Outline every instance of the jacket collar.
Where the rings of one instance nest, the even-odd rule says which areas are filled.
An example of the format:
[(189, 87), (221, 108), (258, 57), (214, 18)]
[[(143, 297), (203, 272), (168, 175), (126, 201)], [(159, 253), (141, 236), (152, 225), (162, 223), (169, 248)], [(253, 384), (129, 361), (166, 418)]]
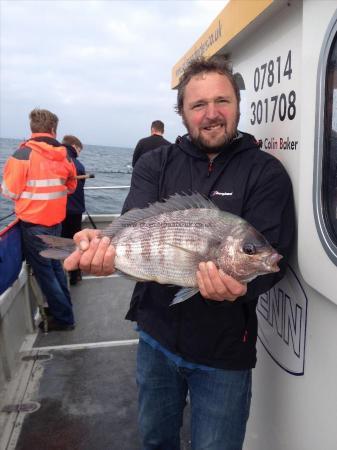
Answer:
[(78, 156), (76, 149), (73, 146), (69, 145), (64, 145), (66, 148), (69, 156), (74, 159), (75, 158), (79, 157)]
[(30, 140), (38, 142), (44, 142), (55, 147), (58, 147), (63, 145), (58, 141), (56, 140), (52, 134), (46, 133), (32, 133), (31, 137), (28, 141)]
[[(214, 159), (218, 160), (227, 159), (228, 155), (231, 154), (238, 153), (245, 150), (253, 148), (259, 148), (255, 138), (252, 135), (238, 131), (237, 135), (230, 144), (228, 144), (226, 151), (218, 154)], [(209, 160), (207, 154), (193, 144), (191, 141), (189, 134), (186, 134), (181, 137), (179, 136), (176, 141), (176, 143), (181, 150), (194, 158), (205, 160)]]

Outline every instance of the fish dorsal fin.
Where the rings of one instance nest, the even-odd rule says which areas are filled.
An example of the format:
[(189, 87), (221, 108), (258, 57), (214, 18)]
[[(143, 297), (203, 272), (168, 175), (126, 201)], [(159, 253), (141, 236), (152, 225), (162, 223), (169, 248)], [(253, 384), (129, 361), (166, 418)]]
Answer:
[(186, 195), (176, 194), (171, 196), (162, 202), (156, 202), (143, 209), (132, 209), (112, 222), (106, 229), (104, 229), (102, 234), (111, 237), (115, 235), (121, 230), (127, 227), (130, 227), (138, 222), (166, 213), (191, 209), (209, 209), (218, 210), (217, 206), (210, 200), (199, 193), (194, 193), (191, 195)]

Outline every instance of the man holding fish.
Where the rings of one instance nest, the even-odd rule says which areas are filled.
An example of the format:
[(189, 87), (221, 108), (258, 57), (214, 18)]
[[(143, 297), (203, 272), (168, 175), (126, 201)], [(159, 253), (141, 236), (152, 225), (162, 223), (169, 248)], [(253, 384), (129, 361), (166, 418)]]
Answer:
[[(139, 389), (139, 426), (144, 450), (180, 450), (180, 429), (188, 391), (191, 405), (191, 441), (193, 450), (238, 450), (242, 448), (250, 406), (251, 390), (251, 373), (256, 363), (257, 318), (255, 312), (258, 296), (272, 287), (284, 274), (294, 234), (295, 222), (292, 186), (286, 171), (276, 158), (260, 150), (253, 136), (238, 130), (240, 93), (230, 68), (223, 57), (192, 61), (186, 69), (178, 87), (177, 111), (189, 133), (167, 147), (162, 147), (140, 158), (133, 172), (130, 191), (124, 205), (121, 220), (101, 233), (96, 230), (83, 230), (74, 237), (78, 247), (65, 261), (66, 270), (80, 269), (95, 275), (110, 275), (116, 267), (142, 281), (136, 284), (127, 318), (137, 322), (140, 334), (137, 361), (137, 381)], [(133, 269), (131, 265), (150, 269)], [(171, 271), (169, 277), (165, 271), (168, 266)], [(155, 276), (147, 276), (151, 269)]]

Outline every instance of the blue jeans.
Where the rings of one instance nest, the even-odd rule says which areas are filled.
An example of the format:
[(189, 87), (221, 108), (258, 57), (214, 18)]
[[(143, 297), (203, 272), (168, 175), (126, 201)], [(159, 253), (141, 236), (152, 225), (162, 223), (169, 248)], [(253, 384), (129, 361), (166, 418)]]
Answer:
[(191, 412), (191, 441), (193, 450), (241, 450), (243, 444), (250, 406), (251, 394), (251, 370), (244, 370), (240, 371), (216, 369), (212, 370), (190, 369), (179, 367), (160, 351), (154, 349), (140, 338), (138, 349), (137, 360), (137, 382), (139, 390), (139, 426), (144, 450), (180, 450), (180, 435), (187, 392), (189, 392)]
[(32, 267), (37, 281), (46, 299), (52, 315), (60, 324), (70, 325), (74, 324), (74, 319), (70, 293), (67, 284), (67, 280), (60, 261), (42, 257), (39, 252), (47, 247), (36, 235), (42, 234), (46, 234), (54, 236), (60, 236), (61, 230), (61, 224), (49, 227), (45, 227), (41, 225), (33, 225), (20, 222), (24, 254), (27, 261)]

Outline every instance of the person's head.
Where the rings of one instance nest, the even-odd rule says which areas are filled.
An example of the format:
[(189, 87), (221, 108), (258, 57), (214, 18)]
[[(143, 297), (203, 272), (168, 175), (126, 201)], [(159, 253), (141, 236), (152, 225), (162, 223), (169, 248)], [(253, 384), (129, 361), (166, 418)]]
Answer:
[(164, 124), (163, 122), (159, 120), (156, 120), (152, 122), (151, 127), (151, 134), (158, 134), (162, 135), (164, 132)]
[(47, 110), (36, 108), (30, 112), (29, 116), (30, 122), (30, 126), (32, 133), (48, 133), (52, 134), (56, 136), (56, 133), (59, 119), (55, 114)]
[(229, 64), (224, 57), (215, 56), (207, 60), (203, 58), (193, 60), (186, 68), (180, 81), (178, 88), (176, 109), (188, 131), (192, 142), (207, 153), (218, 153), (224, 150), (227, 144), (233, 140), (237, 133), (237, 127), (240, 116), (239, 104), (240, 100), (240, 92)]
[(62, 144), (65, 145), (69, 145), (75, 148), (76, 151), (78, 155), (80, 155), (79, 154), (83, 148), (83, 146), (80, 140), (76, 137), (72, 135), (65, 135), (62, 140)]

